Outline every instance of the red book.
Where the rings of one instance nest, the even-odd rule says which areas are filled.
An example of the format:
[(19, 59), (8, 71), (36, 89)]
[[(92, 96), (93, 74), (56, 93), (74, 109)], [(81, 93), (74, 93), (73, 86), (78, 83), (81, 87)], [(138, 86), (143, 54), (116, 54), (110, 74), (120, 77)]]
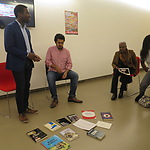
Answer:
[(82, 111), (82, 118), (85, 119), (96, 119), (96, 116), (94, 110), (84, 110), (86, 111)]

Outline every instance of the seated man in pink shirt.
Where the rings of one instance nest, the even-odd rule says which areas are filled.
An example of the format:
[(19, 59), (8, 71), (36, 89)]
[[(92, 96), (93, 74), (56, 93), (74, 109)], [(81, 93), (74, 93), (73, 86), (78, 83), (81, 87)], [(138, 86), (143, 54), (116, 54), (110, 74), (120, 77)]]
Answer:
[(64, 35), (60, 34), (56, 34), (54, 40), (56, 44), (56, 46), (49, 47), (49, 48), (46, 55), (46, 62), (45, 60), (46, 65), (48, 68), (48, 72), (47, 77), (50, 90), (53, 100), (50, 106), (52, 108), (56, 107), (56, 106), (58, 103), (58, 99), (55, 82), (58, 80), (63, 79), (69, 79), (71, 80), (70, 85), (70, 90), (68, 100), (68, 102), (82, 103), (82, 101), (77, 99), (76, 96), (76, 92), (78, 81), (78, 74), (75, 72), (71, 70), (72, 66), (72, 63), (70, 53), (67, 49), (63, 47), (64, 41), (65, 43), (65, 39)]

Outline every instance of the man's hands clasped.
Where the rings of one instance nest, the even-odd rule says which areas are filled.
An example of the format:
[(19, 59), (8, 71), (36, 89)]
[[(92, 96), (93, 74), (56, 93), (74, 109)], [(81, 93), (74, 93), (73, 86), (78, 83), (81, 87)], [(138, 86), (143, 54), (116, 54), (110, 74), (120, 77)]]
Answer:
[(29, 53), (28, 58), (34, 61), (35, 62), (39, 62), (41, 59), (39, 56), (33, 53)]

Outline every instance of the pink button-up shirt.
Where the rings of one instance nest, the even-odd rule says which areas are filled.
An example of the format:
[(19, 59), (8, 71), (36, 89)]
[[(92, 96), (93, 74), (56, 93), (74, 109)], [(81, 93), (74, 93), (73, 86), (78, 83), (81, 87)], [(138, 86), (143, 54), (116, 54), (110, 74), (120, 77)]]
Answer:
[(46, 64), (49, 68), (48, 72), (49, 70), (54, 71), (56, 72), (55, 68), (51, 67), (52, 63), (53, 64), (60, 67), (62, 72), (65, 72), (67, 70), (71, 70), (72, 66), (72, 63), (70, 53), (66, 48), (64, 48), (61, 50), (60, 50), (55, 46), (53, 46), (49, 48), (46, 55), (46, 59), (45, 62)]

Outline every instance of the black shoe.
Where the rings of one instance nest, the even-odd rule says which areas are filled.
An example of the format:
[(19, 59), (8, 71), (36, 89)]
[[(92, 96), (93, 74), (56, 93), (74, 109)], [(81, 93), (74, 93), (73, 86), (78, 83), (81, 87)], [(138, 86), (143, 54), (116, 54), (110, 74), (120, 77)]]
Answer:
[(138, 100), (144, 95), (139, 94), (135, 99), (136, 102), (140, 101)]
[(111, 100), (116, 100), (117, 96), (117, 94), (113, 94), (111, 98)]
[(119, 98), (123, 98), (123, 91), (121, 89), (118, 97)]

